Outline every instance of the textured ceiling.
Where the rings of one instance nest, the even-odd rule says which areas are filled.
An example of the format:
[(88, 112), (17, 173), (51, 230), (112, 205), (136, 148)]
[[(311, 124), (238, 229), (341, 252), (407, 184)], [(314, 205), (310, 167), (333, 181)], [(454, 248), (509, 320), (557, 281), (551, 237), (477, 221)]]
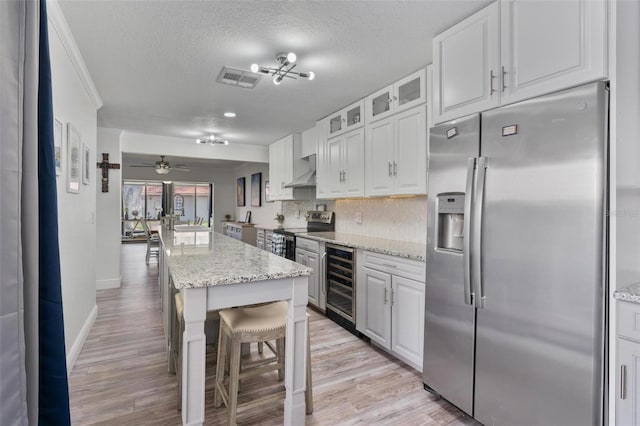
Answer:
[[(143, 133), (179, 137), (196, 138), (214, 131), (233, 143), (269, 144), (287, 134), (302, 131), (314, 125), (316, 120), (430, 63), (432, 55), (431, 40), (434, 35), (489, 3), (485, 0), (461, 1), (225, 1), (85, 1), (60, 1), (61, 7), (104, 104), (98, 114), (99, 125)], [(266, 66), (275, 65), (275, 53), (293, 50), (298, 56), (298, 70), (315, 72), (316, 80), (286, 80), (278, 87), (267, 76), (252, 90), (223, 85), (215, 82), (223, 65), (248, 70), (252, 62)], [(223, 118), (223, 111), (236, 111), (238, 118)]]

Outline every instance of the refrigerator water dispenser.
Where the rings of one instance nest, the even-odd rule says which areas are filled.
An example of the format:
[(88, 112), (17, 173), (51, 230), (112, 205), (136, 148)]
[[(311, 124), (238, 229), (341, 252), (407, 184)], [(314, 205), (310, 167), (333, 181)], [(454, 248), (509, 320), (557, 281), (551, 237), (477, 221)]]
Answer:
[(437, 249), (452, 251), (462, 253), (463, 247), (464, 209), (465, 193), (446, 193), (437, 195), (438, 225)]

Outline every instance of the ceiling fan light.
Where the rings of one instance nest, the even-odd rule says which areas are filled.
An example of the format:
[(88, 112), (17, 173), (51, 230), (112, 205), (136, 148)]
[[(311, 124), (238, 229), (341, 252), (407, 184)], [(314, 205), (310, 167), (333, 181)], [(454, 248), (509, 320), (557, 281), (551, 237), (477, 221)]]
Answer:
[(260, 70), (260, 68), (258, 64), (254, 63), (255, 64), (252, 64), (250, 68), (251, 72), (256, 73), (258, 73)]
[(198, 138), (197, 140), (196, 138), (196, 143), (199, 144), (203, 143), (203, 141), (202, 140)]
[(229, 144), (228, 140), (224, 140), (224, 145), (228, 145)]
[(279, 76), (275, 76), (277, 77), (274, 77), (273, 81), (275, 85), (279, 85), (281, 83), (282, 79), (283, 78)]
[(315, 76), (315, 73), (311, 71), (311, 72), (308, 73), (308, 77), (306, 77), (310, 80), (314, 80)]
[(236, 117), (236, 113), (232, 112), (225, 112), (224, 115), (225, 117), (230, 118), (234, 118)]
[(289, 63), (295, 63), (297, 59), (297, 57), (295, 53), (291, 52), (289, 53), (288, 53), (286, 58)]

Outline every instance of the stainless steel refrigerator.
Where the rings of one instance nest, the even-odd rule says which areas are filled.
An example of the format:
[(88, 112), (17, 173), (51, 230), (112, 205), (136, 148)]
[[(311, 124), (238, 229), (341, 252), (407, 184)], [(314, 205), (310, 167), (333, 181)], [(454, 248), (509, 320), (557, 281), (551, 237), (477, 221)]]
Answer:
[(445, 123), (431, 129), (430, 148), (424, 356), (423, 377), (425, 388), (437, 393), (485, 425), (595, 425), (603, 422), (605, 322), (607, 275), (608, 90), (606, 82), (597, 82)]

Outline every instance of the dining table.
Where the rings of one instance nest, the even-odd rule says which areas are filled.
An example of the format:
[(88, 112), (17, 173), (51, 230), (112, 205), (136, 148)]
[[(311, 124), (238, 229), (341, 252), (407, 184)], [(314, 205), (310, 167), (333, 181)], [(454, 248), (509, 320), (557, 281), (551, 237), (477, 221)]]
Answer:
[(288, 301), (288, 310), (286, 324), (284, 425), (302, 425), (305, 421), (305, 400), (307, 320), (306, 311), (308, 295), (308, 277), (312, 271), (307, 267), (253, 246), (207, 229), (184, 228), (180, 229), (159, 229), (161, 245), (159, 264), (159, 282), (161, 289), (161, 301), (168, 357), (168, 370), (173, 371), (171, 352), (177, 340), (173, 334), (175, 315), (173, 292), (180, 291), (184, 302), (183, 319), (184, 327), (182, 343), (182, 421), (184, 425), (202, 425), (205, 420), (205, 375), (206, 351), (205, 318), (208, 311), (275, 301)]

